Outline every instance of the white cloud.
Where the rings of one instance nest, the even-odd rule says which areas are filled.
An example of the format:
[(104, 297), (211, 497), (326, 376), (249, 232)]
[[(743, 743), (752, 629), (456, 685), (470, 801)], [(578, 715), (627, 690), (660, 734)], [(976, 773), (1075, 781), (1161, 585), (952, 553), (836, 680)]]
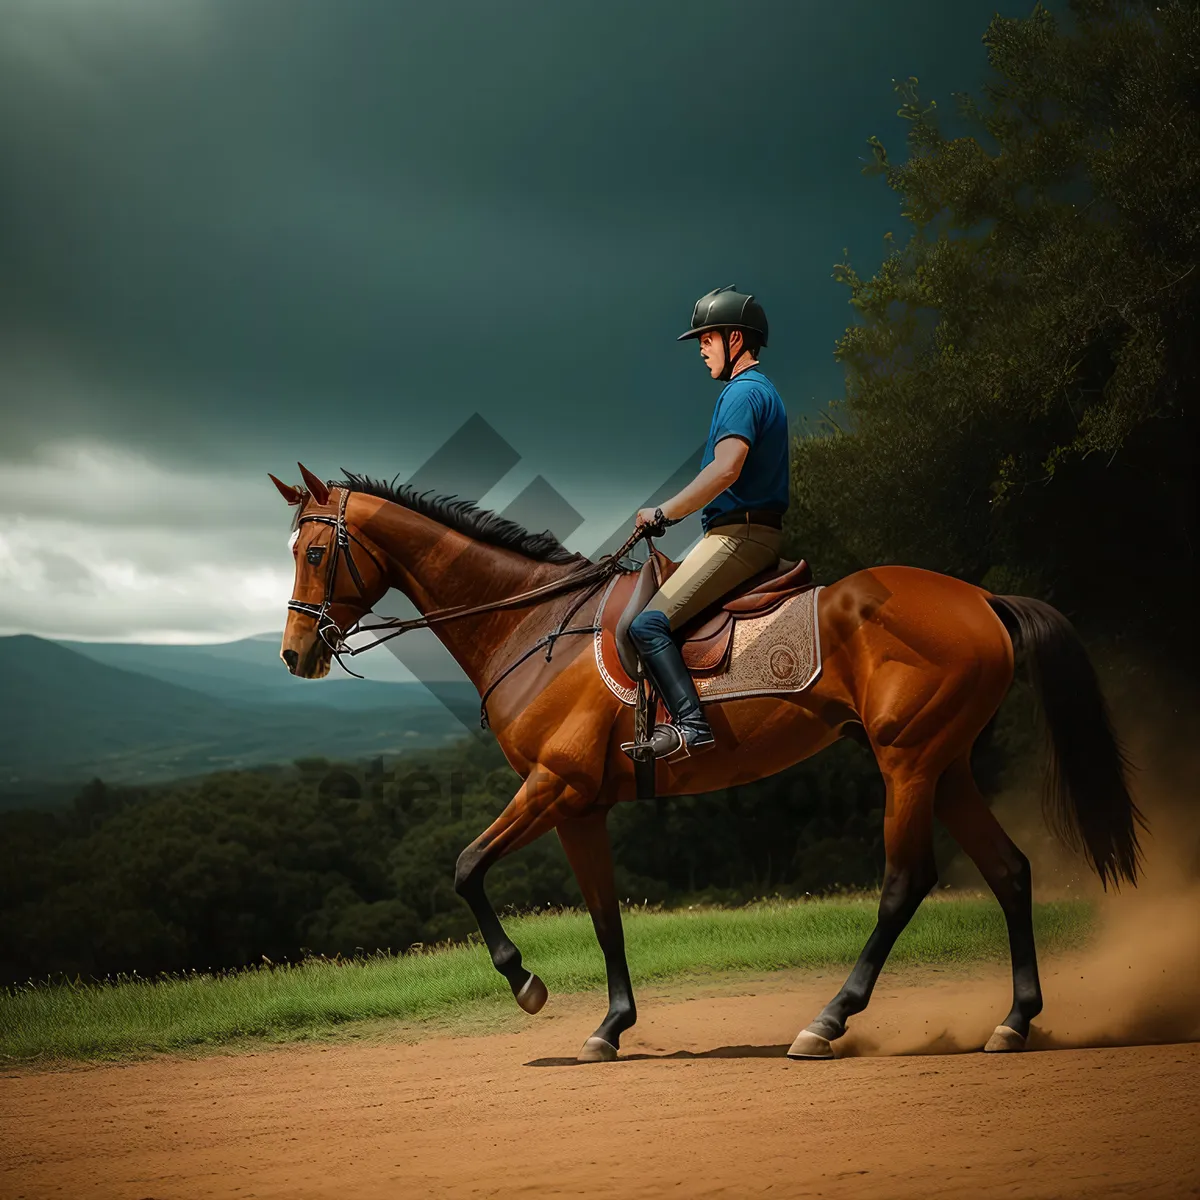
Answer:
[(6, 466), (0, 479), (0, 633), (32, 632), (43, 636), (155, 641), (224, 640), (282, 627), (293, 582), (293, 565), (286, 547), (288, 513), (267, 482), (249, 476), (169, 472), (146, 459), (105, 445), (62, 442), (47, 446), (32, 462)]
[[(73, 639), (187, 643), (230, 640), (283, 627), (295, 569), (287, 545), (291, 513), (262, 472), (166, 468), (144, 456), (109, 444), (75, 439), (45, 444), (31, 460), (0, 466), (0, 636), (21, 633)], [(597, 542), (630, 516), (627, 489), (611, 485), (571, 493), (589, 518), (566, 542), (570, 548), (594, 554)], [(532, 467), (512, 471), (483, 501), (500, 511), (527, 482)], [(390, 611), (395, 599), (382, 602), (381, 611)]]

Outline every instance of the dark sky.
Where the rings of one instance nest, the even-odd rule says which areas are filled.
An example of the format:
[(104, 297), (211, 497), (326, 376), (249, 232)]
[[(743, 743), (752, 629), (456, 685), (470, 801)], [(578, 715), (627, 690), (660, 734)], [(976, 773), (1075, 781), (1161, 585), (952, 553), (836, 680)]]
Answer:
[[(718, 387), (703, 372), (693, 343), (676, 344), (698, 295), (729, 282), (758, 295), (772, 322), (764, 363), (795, 419), (839, 394), (833, 345), (852, 314), (830, 271), (845, 247), (862, 272), (878, 265), (886, 230), (905, 235), (897, 200), (880, 180), (862, 177), (869, 134), (904, 152), (891, 79), (913, 75), (942, 108), (985, 78), (984, 34), (995, 0), (650, 2), (444, 0), (426, 5), (338, 0), (0, 0), (0, 391), (6, 532), (0, 539), (1, 631), (124, 637), (232, 636), (283, 624), (270, 607), (291, 590), (285, 512), (264, 478), (267, 469), (294, 480), (297, 458), (328, 478), (346, 469), (406, 478), (475, 413), (518, 453), (519, 463), (485, 500), (500, 509), (539, 473), (584, 519), (567, 544), (586, 553), (703, 441)], [(248, 581), (237, 605), (213, 609), (207, 558), (221, 545)], [(200, 530), (193, 500), (204, 491), (224, 496), (203, 522), (234, 521), (244, 534), (229, 551), (228, 528)], [(137, 531), (104, 549), (111, 519)]]

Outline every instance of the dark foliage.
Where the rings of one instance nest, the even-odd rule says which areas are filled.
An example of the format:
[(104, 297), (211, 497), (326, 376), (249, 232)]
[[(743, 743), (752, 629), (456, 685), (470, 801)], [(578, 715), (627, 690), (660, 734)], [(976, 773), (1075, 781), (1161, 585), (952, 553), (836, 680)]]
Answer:
[[(234, 967), (267, 959), (294, 959), (308, 952), (333, 956), (466, 937), (473, 928), (472, 916), (452, 888), (455, 857), (506, 805), (519, 782), (497, 747), (467, 739), (460, 747), (360, 765), (307, 758), (285, 768), (215, 774), (186, 784), (145, 789), (114, 788), (94, 779), (65, 811), (0, 813), (0, 977), (9, 982), (61, 973), (87, 976)], [(611, 819), (622, 897), (634, 901), (745, 900), (765, 894), (793, 895), (876, 882), (882, 863), (882, 784), (869, 754), (848, 743), (771, 780), (729, 792), (620, 807)], [(524, 909), (582, 903), (557, 839), (545, 838), (501, 863), (489, 876), (489, 891), (499, 907)]]
[(941, 131), (934, 102), (922, 106), (913, 79), (897, 86), (910, 126), (908, 159), (896, 165), (876, 139), (872, 167), (899, 196), (912, 233), (867, 281), (845, 263), (837, 269), (859, 318), (836, 348), (846, 368), (846, 396), (827, 413), (822, 435), (800, 440), (795, 458), (791, 529), (811, 560), (835, 576), (869, 563), (904, 562), (957, 575), (994, 590), (1045, 598), (1092, 630), (1194, 655), (1191, 596), (1195, 579), (1197, 430), (1195, 397), (1200, 375), (1200, 11), (1195, 4), (1075, 0), (1066, 26), (1039, 6), (1028, 19), (995, 18), (984, 37), (994, 76), (981, 101), (959, 97), (961, 115), (975, 135), (949, 138)]

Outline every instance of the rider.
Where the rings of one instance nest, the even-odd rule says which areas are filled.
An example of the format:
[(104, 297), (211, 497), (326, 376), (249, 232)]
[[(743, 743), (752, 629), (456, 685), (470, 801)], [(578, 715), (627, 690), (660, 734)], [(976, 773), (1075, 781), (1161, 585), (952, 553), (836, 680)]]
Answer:
[(768, 325), (764, 310), (751, 295), (739, 294), (733, 285), (706, 294), (695, 304), (690, 329), (677, 340), (699, 339), (700, 354), (712, 377), (727, 382), (716, 403), (699, 475), (657, 509), (644, 508), (638, 511), (634, 526), (675, 523), (701, 507), (702, 537), (628, 627), (647, 674), (675, 723), (656, 725), (648, 745), (657, 759), (712, 745), (715, 740), (703, 713), (694, 683), (671, 634), (688, 620), (741, 583), (779, 562), (782, 534), (782, 515), (789, 503), (789, 446), (786, 410), (775, 388), (758, 367), (757, 354), (767, 343)]

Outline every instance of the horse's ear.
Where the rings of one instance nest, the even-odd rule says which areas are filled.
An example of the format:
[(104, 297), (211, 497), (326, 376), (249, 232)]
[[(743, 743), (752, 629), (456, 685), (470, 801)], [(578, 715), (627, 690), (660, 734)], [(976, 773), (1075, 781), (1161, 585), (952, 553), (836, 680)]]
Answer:
[(326, 484), (301, 464), (298, 463), (305, 484), (318, 505), (324, 505), (328, 503), (329, 495), (329, 490)]
[(269, 477), (275, 485), (277, 489), (289, 505), (295, 506), (300, 504), (302, 500), (302, 495), (300, 491), (282, 482), (272, 474), (268, 473)]

